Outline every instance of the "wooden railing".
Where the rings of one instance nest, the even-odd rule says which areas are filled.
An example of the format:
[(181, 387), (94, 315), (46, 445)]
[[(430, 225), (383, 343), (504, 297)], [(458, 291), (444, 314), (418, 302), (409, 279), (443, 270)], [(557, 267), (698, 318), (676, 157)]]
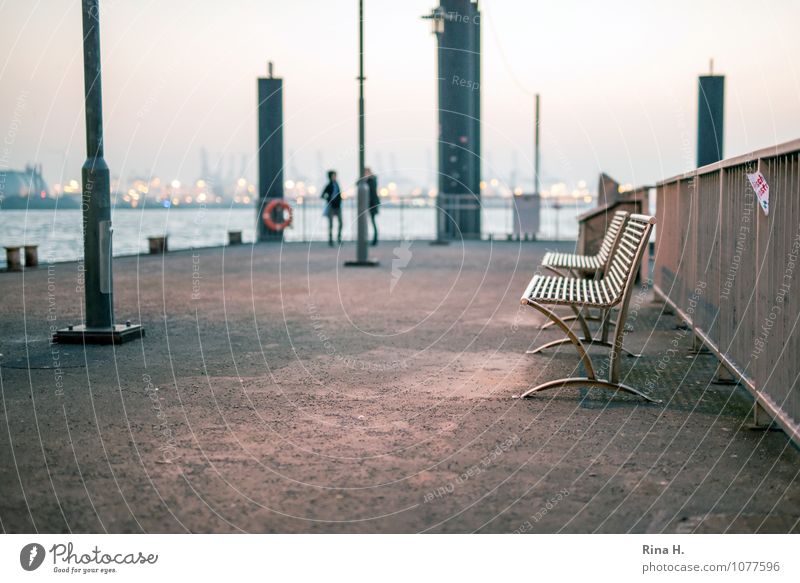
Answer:
[[(657, 218), (654, 275), (655, 290), (693, 330), (697, 338), (719, 358), (722, 367), (747, 387), (756, 400), (755, 415), (766, 413), (784, 429), (796, 443), (800, 443), (800, 245), (800, 139), (791, 142), (712, 164), (686, 174), (660, 182), (657, 186)], [(747, 176), (760, 170), (769, 186), (769, 215), (763, 212)]]

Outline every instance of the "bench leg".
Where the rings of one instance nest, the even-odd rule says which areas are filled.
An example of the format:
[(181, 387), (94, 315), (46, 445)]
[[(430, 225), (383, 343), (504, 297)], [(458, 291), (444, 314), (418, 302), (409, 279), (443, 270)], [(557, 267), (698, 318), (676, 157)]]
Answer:
[[(571, 277), (571, 271), (562, 271), (561, 269), (557, 268), (547, 265), (546, 264), (543, 268), (553, 273), (559, 277)], [(551, 322), (546, 322), (540, 326), (540, 330), (546, 329), (554, 325), (554, 322), (550, 321)], [(566, 321), (570, 321), (576, 318), (573, 316), (567, 316), (563, 319)]]
[(543, 305), (528, 299), (523, 299), (522, 303), (530, 306), (539, 311), (561, 328), (563, 332), (568, 336), (567, 340), (573, 343), (583, 363), (587, 373), (587, 377), (594, 380), (596, 377), (593, 365), (590, 357), (583, 343), (575, 334), (564, 321), (564, 320)]
[[(548, 348), (560, 345), (565, 344), (571, 341), (569, 338), (564, 338), (549, 342), (531, 350), (526, 351), (526, 354), (536, 354)], [(581, 341), (585, 346), (600, 346), (608, 348), (613, 348), (613, 345), (609, 342), (596, 339), (588, 339), (582, 338)], [(622, 347), (621, 351), (629, 357), (638, 358), (642, 356), (642, 355), (631, 351), (626, 348)]]
[[(586, 321), (598, 322), (602, 321), (602, 317), (589, 313), (587, 313), (583, 316)], [(543, 324), (540, 327), (541, 331), (549, 328), (555, 326), (554, 322), (550, 321)], [(578, 318), (574, 315), (567, 315), (562, 318), (565, 322), (569, 321), (573, 321)]]
[[(548, 348), (572, 342), (570, 338), (563, 338), (561, 339), (555, 340), (544, 344), (534, 349), (527, 350), (525, 354), (536, 354)], [(587, 342), (586, 339), (582, 339), (583, 342)]]
[[(583, 335), (582, 340), (588, 340), (592, 338), (592, 334), (585, 317), (582, 309), (573, 305), (568, 306), (573, 312), (573, 316), (560, 317), (561, 322), (572, 321), (578, 321)], [(545, 329), (548, 325), (543, 325), (540, 329)], [(552, 320), (549, 324), (556, 324)]]
[(615, 391), (621, 391), (636, 395), (652, 403), (661, 403), (662, 401), (654, 399), (632, 387), (621, 383), (614, 383), (600, 379), (584, 377), (570, 377), (547, 382), (526, 391), (520, 398), (530, 398), (534, 393), (546, 390), (556, 388), (574, 387), (603, 388)]

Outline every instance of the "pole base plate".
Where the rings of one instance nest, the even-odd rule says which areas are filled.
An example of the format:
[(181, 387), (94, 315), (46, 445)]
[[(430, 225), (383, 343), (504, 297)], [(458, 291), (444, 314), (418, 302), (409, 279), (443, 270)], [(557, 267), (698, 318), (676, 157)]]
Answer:
[(344, 264), (345, 267), (375, 267), (379, 265), (379, 261), (375, 260), (368, 260), (362, 261), (356, 261), (358, 260), (350, 261), (345, 261)]
[(139, 339), (145, 337), (145, 329), (140, 325), (116, 325), (112, 328), (89, 328), (84, 325), (79, 325), (57, 330), (53, 335), (52, 339), (53, 343), (66, 344), (101, 344), (99, 345), (121, 344), (133, 340)]

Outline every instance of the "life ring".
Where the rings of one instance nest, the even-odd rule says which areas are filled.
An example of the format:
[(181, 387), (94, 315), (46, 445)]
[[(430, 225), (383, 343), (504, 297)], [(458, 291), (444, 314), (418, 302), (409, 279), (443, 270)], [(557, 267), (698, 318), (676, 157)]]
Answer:
[[(268, 229), (275, 231), (281, 231), (292, 224), (293, 212), (292, 208), (288, 203), (281, 199), (275, 198), (266, 205), (262, 214), (262, 218), (265, 225)], [(279, 223), (275, 223), (272, 217), (273, 216), (273, 212), (276, 208), (280, 208), (284, 213), (284, 220)]]

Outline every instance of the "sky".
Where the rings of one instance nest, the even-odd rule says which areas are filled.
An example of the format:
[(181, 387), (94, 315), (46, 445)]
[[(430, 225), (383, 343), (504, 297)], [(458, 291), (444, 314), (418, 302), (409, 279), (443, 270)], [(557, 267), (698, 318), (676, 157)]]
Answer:
[[(646, 185), (694, 167), (698, 75), (707, 73), (712, 56), (716, 73), (726, 75), (725, 156), (732, 156), (800, 137), (800, 2), (792, 0), (588, 1), (482, 0), (482, 67), (483, 177), (530, 189), (534, 92), (542, 98), (542, 183), (587, 181), (592, 190), (601, 171), (624, 183)], [(321, 183), (324, 168), (338, 168), (341, 181), (352, 182), (357, 170), (357, 0), (100, 0), (106, 159), (114, 176), (194, 180), (200, 176), (202, 148), (223, 173), (256, 180), (256, 77), (265, 75), (269, 60), (284, 83), (286, 177)], [(17, 169), (29, 162), (42, 163), (49, 184), (79, 177), (85, 154), (83, 107), (81, 8), (78, 0), (0, 0), (0, 136), (4, 165)], [(365, 0), (367, 160), (385, 180), (434, 185), (436, 124), (435, 43), (429, 23), (419, 18), (435, 5), (434, 0)]]

